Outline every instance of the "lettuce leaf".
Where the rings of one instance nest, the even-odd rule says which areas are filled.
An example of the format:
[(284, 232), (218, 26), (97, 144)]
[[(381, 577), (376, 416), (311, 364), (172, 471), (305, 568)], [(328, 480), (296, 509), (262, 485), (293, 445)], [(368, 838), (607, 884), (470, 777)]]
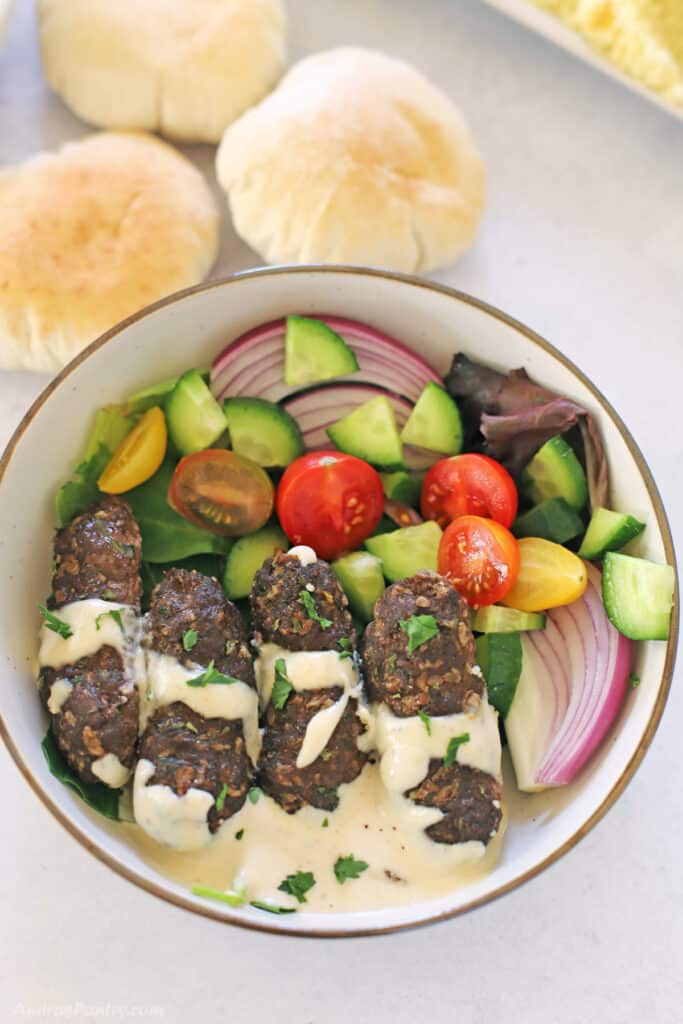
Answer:
[(42, 742), (41, 747), (50, 771), (59, 781), (75, 791), (82, 800), (90, 807), (111, 820), (119, 821), (119, 798), (122, 790), (110, 788), (103, 783), (88, 783), (81, 781), (68, 765), (51, 731), (48, 730)]

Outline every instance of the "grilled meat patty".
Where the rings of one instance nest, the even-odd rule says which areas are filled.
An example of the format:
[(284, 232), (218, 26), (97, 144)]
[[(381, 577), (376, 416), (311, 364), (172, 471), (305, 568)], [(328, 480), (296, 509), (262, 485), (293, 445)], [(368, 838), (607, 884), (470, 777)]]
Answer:
[(478, 769), (455, 762), (446, 768), (440, 759), (431, 759), (426, 778), (407, 794), (416, 804), (438, 808), (445, 816), (425, 830), (434, 842), (453, 844), (475, 840), (487, 844), (498, 830), (502, 818), (501, 801), (502, 790), (499, 782), (492, 776)]

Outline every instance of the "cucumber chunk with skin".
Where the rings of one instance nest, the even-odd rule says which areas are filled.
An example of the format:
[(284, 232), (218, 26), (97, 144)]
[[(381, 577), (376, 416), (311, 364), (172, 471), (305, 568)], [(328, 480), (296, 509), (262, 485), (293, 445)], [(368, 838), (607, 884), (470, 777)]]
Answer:
[(224, 572), (223, 583), (226, 594), (230, 599), (234, 600), (246, 597), (250, 594), (255, 574), (265, 561), (278, 549), (287, 550), (289, 545), (286, 536), (277, 525), (267, 525), (261, 529), (238, 539), (229, 551)]
[(645, 524), (628, 514), (619, 513), (598, 506), (594, 511), (581, 545), (578, 552), (579, 556), (589, 560), (599, 560), (609, 551), (618, 551), (645, 529)]
[(513, 534), (517, 537), (538, 537), (562, 544), (576, 537), (584, 531), (584, 522), (575, 510), (562, 497), (554, 497), (546, 500), (535, 506), (516, 520), (512, 527)]
[(421, 524), (370, 537), (365, 542), (366, 549), (381, 560), (384, 575), (391, 583), (413, 575), (420, 570), (437, 571), (437, 563), (438, 549), (442, 534), (440, 527), (433, 520)]
[(355, 355), (341, 336), (332, 330), (322, 321), (312, 318), (297, 316), (289, 316), (286, 323), (284, 379), (286, 384), (292, 386), (302, 386), (355, 372), (360, 368)]
[(394, 410), (389, 399), (384, 396), (379, 396), (364, 403), (328, 428), (327, 434), (339, 450), (358, 457), (374, 465), (392, 469), (402, 468), (403, 462), (402, 446), (396, 422)]
[(226, 400), (223, 409), (230, 436), (230, 441), (233, 451), (263, 467), (285, 467), (303, 453), (304, 447), (300, 429), (292, 416), (278, 405), (263, 399), (246, 397), (237, 397)]
[(552, 497), (562, 497), (575, 511), (580, 511), (586, 504), (588, 497), (588, 490), (585, 472), (572, 448), (561, 436), (557, 435), (545, 443), (534, 456), (522, 473), (522, 483), (524, 492), (531, 502), (536, 505)]
[(476, 639), (477, 660), (487, 685), (489, 701), (504, 719), (512, 704), (519, 681), (522, 668), (522, 647), (519, 633), (488, 633)]
[(365, 623), (370, 621), (373, 617), (375, 605), (385, 590), (385, 582), (380, 559), (368, 551), (355, 551), (331, 563), (331, 566), (347, 596), (352, 613)]
[(406, 505), (417, 507), (419, 501), (421, 489), (421, 482), (403, 470), (389, 473), (384, 472), (380, 474), (385, 495), (388, 499), (396, 501)]
[(93, 425), (88, 437), (83, 458), (84, 462), (90, 460), (98, 451), (100, 445), (104, 445), (113, 453), (135, 424), (135, 420), (123, 407), (114, 405), (101, 407), (96, 411)]
[(477, 609), (472, 618), (472, 629), (476, 632), (496, 634), (531, 631), (546, 629), (546, 615), (542, 613), (528, 613), (497, 605), (492, 605)]
[(457, 405), (445, 389), (433, 381), (429, 381), (425, 386), (401, 432), (401, 439), (403, 443), (447, 455), (455, 455), (461, 451), (463, 435), (461, 418)]
[(604, 604), (610, 621), (623, 635), (636, 640), (666, 640), (669, 636), (675, 578), (674, 567), (614, 552), (606, 552), (603, 565), (602, 590)]
[(181, 455), (186, 455), (211, 447), (227, 429), (226, 419), (220, 406), (214, 398), (200, 373), (196, 369), (191, 369), (181, 376), (167, 396), (164, 404), (169, 434), (172, 442)]

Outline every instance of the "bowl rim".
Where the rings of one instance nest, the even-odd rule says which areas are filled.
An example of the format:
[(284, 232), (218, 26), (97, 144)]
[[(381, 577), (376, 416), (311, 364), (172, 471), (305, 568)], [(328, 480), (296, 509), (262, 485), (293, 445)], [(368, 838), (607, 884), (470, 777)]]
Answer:
[[(19, 772), (52, 815), (81, 846), (121, 877), (149, 893), (177, 907), (220, 922), (259, 932), (303, 938), (349, 938), (388, 934), (449, 920), (493, 901), (531, 880), (574, 848), (595, 826), (615, 803), (633, 777), (650, 746), (661, 719), (670, 691), (678, 645), (679, 623), (679, 602), (675, 600), (662, 676), (654, 705), (643, 734), (623, 771), (593, 814), (556, 849), (523, 873), (491, 891), (458, 907), (414, 921), (387, 925), (321, 929), (295, 929), (247, 919), (190, 901), (149, 880), (125, 865), (81, 830), (42, 787), (23, 759), (0, 712), (0, 735)], [(24, 415), (7, 444), (0, 460), (0, 485), (16, 448), (38, 412), (49, 398), (82, 363), (126, 328), (161, 309), (198, 293), (224, 287), (244, 279), (312, 273), (375, 277), (439, 293), (475, 308), (521, 333), (526, 339), (556, 359), (586, 387), (619, 432), (638, 468), (654, 508), (667, 559), (675, 573), (675, 594), (679, 593), (679, 579), (672, 533), (660, 494), (646, 460), (626, 425), (600, 390), (572, 361), (547, 340), (520, 321), (491, 304), (458, 289), (413, 275), (370, 267), (330, 264), (303, 264), (249, 268), (175, 292), (135, 312), (98, 337), (72, 359), (44, 388)]]

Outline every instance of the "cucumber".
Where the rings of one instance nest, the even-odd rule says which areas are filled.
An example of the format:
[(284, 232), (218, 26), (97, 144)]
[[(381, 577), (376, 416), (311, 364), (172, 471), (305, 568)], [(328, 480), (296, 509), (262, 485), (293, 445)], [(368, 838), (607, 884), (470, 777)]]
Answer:
[(463, 436), (461, 417), (457, 405), (443, 387), (430, 380), (425, 386), (401, 432), (401, 440), (406, 444), (420, 447), (446, 455), (455, 455), (461, 451)]
[(554, 497), (543, 501), (518, 518), (513, 525), (512, 530), (513, 534), (518, 537), (538, 537), (562, 544), (576, 537), (583, 532), (584, 522), (578, 514), (567, 502), (564, 498)]
[(286, 326), (284, 379), (286, 384), (292, 386), (302, 386), (355, 372), (360, 368), (355, 355), (341, 336), (332, 330), (323, 322), (316, 319), (298, 316), (288, 316)]
[(381, 560), (384, 575), (391, 583), (413, 575), (420, 570), (428, 570), (437, 571), (437, 563), (438, 549), (442, 534), (440, 527), (433, 521), (428, 521), (419, 525), (403, 528), (387, 533), (370, 537), (365, 542), (365, 548)]
[(128, 398), (125, 404), (126, 411), (134, 413), (142, 413), (155, 406), (163, 405), (166, 398), (176, 385), (178, 377), (170, 378), (141, 390)]
[(86, 447), (83, 457), (83, 461), (89, 461), (98, 451), (101, 445), (105, 445), (112, 454), (135, 424), (135, 419), (124, 411), (123, 406), (109, 405), (100, 408), (96, 411), (93, 425), (87, 439)]
[(541, 613), (528, 613), (497, 605), (492, 605), (477, 609), (472, 619), (472, 629), (477, 632), (491, 634), (521, 632), (546, 629), (546, 615)]
[(285, 550), (289, 547), (287, 537), (277, 525), (267, 525), (261, 529), (251, 534), (242, 537), (235, 542), (228, 554), (223, 579), (223, 586), (228, 597), (233, 600), (246, 597), (250, 594), (255, 573), (277, 549)]
[(304, 447), (300, 429), (292, 416), (278, 405), (263, 399), (244, 397), (229, 398), (222, 407), (230, 435), (231, 447), (236, 453), (249, 459), (263, 467), (285, 467), (303, 453)]
[(353, 614), (366, 623), (373, 618), (375, 602), (382, 596), (385, 589), (385, 582), (380, 559), (367, 551), (355, 551), (331, 563), (333, 569), (347, 597)]
[(675, 572), (672, 566), (613, 552), (606, 552), (603, 566), (602, 591), (604, 604), (610, 621), (624, 635), (635, 640), (666, 640), (669, 636), (675, 578)]
[(550, 498), (562, 496), (575, 511), (580, 511), (586, 503), (588, 496), (586, 475), (572, 448), (560, 435), (556, 435), (542, 446), (524, 470), (522, 476), (523, 491), (533, 504), (538, 504)]
[(504, 719), (512, 704), (520, 678), (522, 667), (522, 647), (519, 633), (511, 632), (509, 633), (488, 633), (476, 639), (476, 647), (477, 659), (487, 685), (489, 701)]
[(396, 422), (394, 410), (389, 399), (384, 396), (379, 396), (364, 403), (328, 428), (327, 434), (339, 450), (359, 457), (372, 464), (390, 469), (401, 469), (403, 464), (402, 446)]
[(227, 425), (223, 411), (212, 395), (201, 375), (196, 369), (191, 369), (181, 376), (166, 397), (164, 405), (170, 439), (182, 456), (208, 448), (217, 441), (226, 430)]
[(645, 529), (645, 524), (630, 515), (611, 511), (602, 507), (598, 507), (594, 511), (578, 553), (582, 557), (589, 560), (600, 560), (607, 551), (618, 551)]
[(394, 472), (380, 474), (385, 495), (389, 499), (411, 506), (418, 507), (421, 490), (421, 482), (402, 470)]

